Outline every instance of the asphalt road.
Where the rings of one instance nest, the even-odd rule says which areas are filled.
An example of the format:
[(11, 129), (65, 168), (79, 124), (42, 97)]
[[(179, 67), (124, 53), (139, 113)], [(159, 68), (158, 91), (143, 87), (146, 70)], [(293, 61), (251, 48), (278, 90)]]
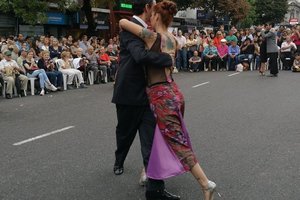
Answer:
[[(137, 184), (142, 166), (139, 141), (137, 137), (125, 163), (125, 173), (121, 176), (114, 176), (112, 170), (114, 159), (116, 118), (114, 105), (110, 103), (113, 84), (91, 86), (87, 89), (60, 92), (42, 97), (36, 96), (10, 100), (0, 98), (0, 200), (144, 200), (144, 189)], [(300, 200), (300, 74), (281, 71), (278, 78), (261, 77), (255, 72), (245, 72), (231, 76), (229, 72), (203, 72), (201, 73), (181, 73), (175, 75), (175, 79), (185, 95), (186, 103), (185, 120), (192, 139), (193, 147), (201, 164), (210, 179), (216, 182), (224, 200)], [(203, 199), (198, 185), (189, 173), (166, 181), (167, 190), (182, 196), (182, 200)], [(18, 145), (15, 144), (31, 138), (38, 139)], [(49, 134), (42, 138), (34, 138), (44, 134)]]

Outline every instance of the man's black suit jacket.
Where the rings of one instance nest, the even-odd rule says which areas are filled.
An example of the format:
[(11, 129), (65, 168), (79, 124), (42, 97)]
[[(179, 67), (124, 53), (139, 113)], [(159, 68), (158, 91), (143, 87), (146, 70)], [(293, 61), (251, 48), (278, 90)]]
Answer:
[[(139, 38), (131, 33), (127, 31), (122, 31), (120, 34), (120, 64), (116, 76), (112, 101), (112, 103), (124, 105), (131, 105), (140, 106), (149, 104), (148, 99), (146, 93), (146, 81), (144, 69), (145, 64), (158, 67), (167, 67), (172, 66), (172, 60), (170, 55), (163, 53), (152, 52), (145, 49), (145, 45), (144, 41)], [(134, 17), (132, 20), (133, 22), (142, 26)]]

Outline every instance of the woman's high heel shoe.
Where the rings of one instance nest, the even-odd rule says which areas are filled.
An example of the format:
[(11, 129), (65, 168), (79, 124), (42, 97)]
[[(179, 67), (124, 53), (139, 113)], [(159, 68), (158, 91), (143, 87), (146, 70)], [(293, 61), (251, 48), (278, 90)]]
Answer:
[(205, 191), (209, 191), (210, 192), (210, 196), (212, 200), (214, 192), (216, 192), (220, 198), (221, 197), (222, 197), (220, 193), (216, 191), (216, 183), (214, 183), (214, 182), (209, 180), (208, 183), (207, 188), (203, 190)]

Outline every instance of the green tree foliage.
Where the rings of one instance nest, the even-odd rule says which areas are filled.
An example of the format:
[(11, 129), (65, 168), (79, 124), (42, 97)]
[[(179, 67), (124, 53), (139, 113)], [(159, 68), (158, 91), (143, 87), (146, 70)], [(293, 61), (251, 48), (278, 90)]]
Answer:
[(213, 11), (216, 16), (217, 17), (221, 17), (225, 15), (229, 17), (232, 21), (234, 24), (241, 21), (246, 18), (248, 14), (251, 7), (251, 6), (247, 0), (175, 0), (180, 7), (183, 4), (185, 4), (185, 7), (191, 7), (198, 8), (200, 7), (207, 11)]
[(0, 0), (0, 11), (6, 13), (12, 13), (16, 16), (20, 18), (25, 22), (29, 24), (33, 24), (40, 23), (44, 22), (46, 20), (46, 16), (45, 13), (48, 9), (47, 5), (47, 1), (41, 0)]
[(256, 17), (257, 17), (256, 13), (255, 0), (248, 0), (249, 3), (251, 7), (247, 16), (243, 21), (242, 19), (241, 25), (240, 23), (241, 27), (242, 28), (248, 28), (256, 23)]
[(257, 17), (256, 23), (259, 24), (261, 24), (269, 22), (278, 23), (282, 21), (283, 21), (284, 17), (288, 10), (288, 1), (286, 0), (279, 0), (281, 1), (275, 0), (266, 0), (260, 1), (262, 0), (256, 0), (255, 5), (255, 10)]

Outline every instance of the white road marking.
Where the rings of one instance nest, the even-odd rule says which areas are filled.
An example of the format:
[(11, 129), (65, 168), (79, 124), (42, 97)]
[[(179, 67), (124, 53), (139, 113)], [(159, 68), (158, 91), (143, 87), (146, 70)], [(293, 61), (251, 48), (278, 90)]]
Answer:
[(192, 87), (192, 88), (196, 88), (210, 83), (211, 82), (205, 82), (200, 84), (199, 84)]
[(228, 75), (229, 77), (234, 76), (240, 74), (240, 72), (236, 72), (238, 73), (235, 73)]
[(70, 129), (74, 128), (76, 126), (70, 126), (57, 130), (47, 133), (41, 135), (25, 140), (12, 144), (15, 146), (17, 146), (27, 143), (43, 138), (48, 136), (62, 132), (67, 130)]

